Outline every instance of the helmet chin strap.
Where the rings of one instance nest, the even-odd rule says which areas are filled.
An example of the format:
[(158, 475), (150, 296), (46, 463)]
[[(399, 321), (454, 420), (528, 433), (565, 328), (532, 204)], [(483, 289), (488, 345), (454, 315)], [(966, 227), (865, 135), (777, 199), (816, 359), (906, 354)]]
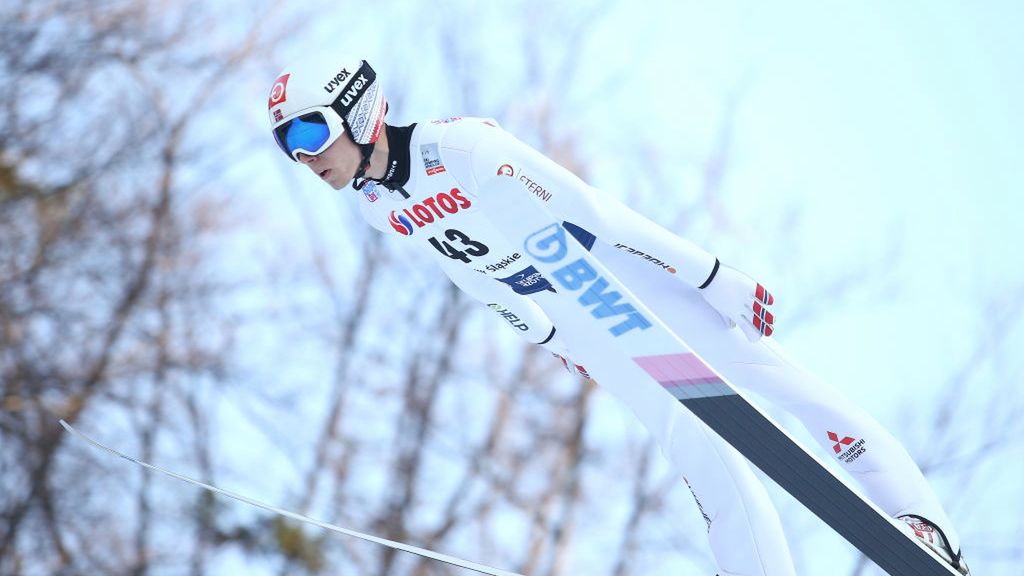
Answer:
[[(383, 125), (387, 135), (387, 149), (381, 149), (378, 155), (387, 155), (386, 159), (378, 157), (377, 161), (384, 161), (383, 174), (379, 177), (367, 177), (366, 172), (369, 168), (370, 157), (375, 151), (374, 144), (358, 145), (364, 157), (361, 164), (354, 177), (352, 185), (355, 190), (361, 190), (367, 183), (371, 181), (390, 190), (400, 192), (404, 198), (409, 198), (408, 193), (404, 191), (403, 186), (408, 182), (410, 175), (410, 156), (409, 148), (414, 125), (404, 127), (395, 127), (388, 125)], [(375, 166), (379, 170), (383, 167)]]
[(376, 143), (370, 143), (368, 144), (357, 144), (361, 152), (362, 156), (361, 163), (353, 177), (352, 186), (354, 190), (361, 190), (371, 178), (365, 177), (365, 171), (369, 168), (371, 155)]

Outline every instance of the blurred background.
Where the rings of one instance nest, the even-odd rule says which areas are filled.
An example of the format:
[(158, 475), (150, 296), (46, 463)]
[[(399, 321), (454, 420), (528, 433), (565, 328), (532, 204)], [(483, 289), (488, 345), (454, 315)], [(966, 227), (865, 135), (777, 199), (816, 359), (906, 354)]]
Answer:
[[(494, 313), (460, 295), (422, 254), (362, 224), (351, 189), (334, 191), (280, 154), (269, 133), (265, 105), (271, 83), (285, 63), (339, 48), (369, 59), (384, 83), (393, 125), (457, 116), (488, 116), (584, 178), (765, 283), (777, 295), (777, 338), (794, 357), (853, 397), (895, 433), (922, 466), (960, 529), (969, 562), (978, 576), (1018, 575), (1024, 554), (1023, 424), (1024, 260), (1020, 254), (1024, 152), (1023, 10), (1019, 2), (571, 2), (368, 2), (4, 0), (0, 10), (0, 575), (452, 575), (466, 572), (274, 517), (144, 470), (73, 440), (56, 424), (60, 418), (132, 455), (237, 492), (351, 528), (536, 576), (714, 575), (700, 512), (631, 415), (593, 385), (572, 378), (547, 354), (525, 347)], [(875, 576), (881, 572), (771, 484), (801, 575)]]

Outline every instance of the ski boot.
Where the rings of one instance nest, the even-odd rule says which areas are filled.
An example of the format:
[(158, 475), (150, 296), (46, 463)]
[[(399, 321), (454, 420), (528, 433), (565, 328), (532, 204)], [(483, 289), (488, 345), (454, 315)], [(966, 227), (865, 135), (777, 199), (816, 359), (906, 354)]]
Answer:
[(930, 550), (964, 576), (970, 576), (970, 571), (963, 559), (960, 551), (954, 553), (941, 530), (931, 522), (924, 518), (916, 515), (909, 514), (899, 516), (898, 519), (904, 522), (911, 533), (923, 543)]

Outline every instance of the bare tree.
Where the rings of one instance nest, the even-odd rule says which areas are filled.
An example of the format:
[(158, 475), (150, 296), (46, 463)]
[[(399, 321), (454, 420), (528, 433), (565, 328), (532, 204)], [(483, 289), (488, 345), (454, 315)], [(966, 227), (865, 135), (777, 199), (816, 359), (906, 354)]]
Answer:
[[(0, 514), (0, 570), (6, 574), (85, 573), (145, 574), (159, 566), (191, 564), (193, 574), (205, 571), (203, 546), (213, 540), (210, 518), (197, 515), (186, 554), (165, 545), (171, 525), (153, 512), (154, 492), (147, 477), (116, 470), (66, 447), (56, 418), (98, 420), (131, 436), (142, 454), (150, 457), (167, 431), (196, 438), (197, 460), (209, 464), (202, 433), (208, 416), (198, 408), (206, 387), (223, 380), (232, 343), (232, 320), (214, 312), (232, 287), (217, 275), (206, 243), (225, 228), (223, 200), (190, 198), (182, 175), (198, 142), (190, 135), (197, 113), (231, 68), (251, 56), (262, 32), (257, 26), (224, 48), (209, 44), (206, 51), (194, 48), (210, 27), (189, 18), (203, 13), (197, 4), (182, 12), (159, 3), (102, 3), (71, 0), (4, 4), (0, 81), (6, 121), (0, 144), (0, 398), (0, 458), (4, 470)], [(129, 492), (122, 502), (112, 502), (96, 489), (116, 485)]]
[[(270, 138), (243, 130), (227, 139), (222, 126), (248, 126), (237, 108), (217, 98), (259, 84), (261, 90), (280, 64), (269, 46), (289, 39), (297, 13), (312, 31), (309, 14), (233, 3), (219, 7), (141, 2), (108, 3), (66, 0), (17, 4), (0, 8), (0, 97), (7, 121), (0, 142), (0, 568), (5, 573), (207, 574), (222, 556), (240, 549), (253, 567), (285, 574), (455, 574), (454, 569), (263, 516), (237, 516), (232, 504), (177, 488), (65, 443), (54, 422), (60, 416), (101, 428), (146, 459), (180, 464), (209, 480), (259, 472), (284, 485), (287, 501), (302, 512), (389, 537), (537, 575), (661, 573), (668, 564), (712, 569), (703, 551), (700, 510), (635, 422), (613, 441), (596, 429), (615, 411), (597, 386), (569, 377), (545, 352), (524, 346), (482, 307), (469, 301), (409, 248), (383, 239), (358, 220), (348, 192), (307, 191), (282, 160), (274, 190), (265, 190), (269, 169), (230, 183), (249, 194), (224, 195), (226, 159), (260, 154)], [(599, 64), (586, 56), (593, 29), (608, 24), (620, 2), (558, 8), (526, 0), (514, 8), (459, 2), (410, 10), (406, 3), (384, 2), (374, 10), (325, 3), (316, 14), (344, 20), (329, 38), (389, 24), (378, 50), (394, 118), (418, 106), (418, 96), (435, 95), (456, 108), (437, 112), (491, 116), (576, 174), (599, 185), (598, 165), (588, 148), (592, 134), (623, 139), (621, 128), (588, 125), (586, 138), (570, 126), (622, 93), (612, 68), (584, 95), (556, 87), (585, 84)], [(719, 133), (706, 153), (667, 168), (665, 143), (635, 135), (611, 156), (636, 178), (632, 190), (608, 190), (638, 204), (652, 201), (643, 191), (675, 189), (656, 198), (661, 221), (697, 241), (741, 244), (750, 234), (726, 207), (736, 121), (747, 80), (725, 95)], [(956, 414), (957, 395), (951, 393), (918, 410), (929, 441), (910, 442), (930, 475), (968, 484), (967, 467), (986, 467), (1007, 445), (1017, 407), (992, 395), (986, 403), (991, 432), (967, 444), (944, 432)], [(869, 298), (888, 289), (887, 279), (860, 265), (837, 269), (824, 280), (828, 298)], [(224, 428), (245, 426), (260, 433), (267, 452), (242, 471), (221, 460), (225, 449), (250, 439)], [(1018, 308), (999, 332), (980, 337), (976, 355), (950, 380), (950, 391), (968, 384), (972, 367), (997, 355), (999, 339), (1018, 324)], [(238, 221), (272, 238), (252, 258), (238, 256), (232, 225)], [(482, 24), (492, 21), (519, 58), (497, 61), (479, 49), (497, 29)], [(821, 315), (823, 296), (793, 311), (792, 330)], [(785, 242), (804, 216), (795, 208), (780, 215), (779, 242)], [(696, 175), (694, 188), (676, 191), (680, 169)], [(433, 62), (443, 64), (444, 82), (418, 69)], [(992, 547), (1010, 560), (1021, 555), (1014, 542)], [(248, 195), (281, 200), (260, 212)], [(1018, 364), (1006, 363), (1006, 382), (1019, 381)], [(416, 59), (409, 58), (410, 47), (393, 38), (416, 38)], [(781, 264), (798, 276), (809, 269), (790, 261)], [(272, 229), (294, 215), (294, 229)], [(437, 13), (452, 26), (431, 28)], [(240, 414), (223, 424), (224, 406)], [(898, 251), (873, 256), (894, 262)]]

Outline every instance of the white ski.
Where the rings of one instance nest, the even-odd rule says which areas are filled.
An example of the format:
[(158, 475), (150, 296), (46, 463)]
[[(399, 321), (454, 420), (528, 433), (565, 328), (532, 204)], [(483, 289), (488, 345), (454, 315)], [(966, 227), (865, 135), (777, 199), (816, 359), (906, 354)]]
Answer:
[(258, 501), (205, 483), (134, 458), (102, 444), (74, 428), (64, 420), (60, 420), (60, 424), (70, 433), (94, 446), (148, 469), (153, 470), (220, 495), (226, 496), (285, 517), (317, 526), (321, 528), (347, 535), (388, 547), (477, 572), (494, 576), (523, 576), (516, 573), (498, 569), (417, 547), (362, 533), (317, 520), (303, 515), (263, 503)]
[(528, 193), (515, 178), (496, 176), (484, 185), (476, 203), (493, 224), (558, 291), (544, 298), (560, 297), (559, 305), (544, 308), (591, 374), (612, 375), (616, 386), (657, 387), (667, 402), (677, 400), (772, 479), (891, 576), (958, 576), (954, 569), (936, 557), (902, 527), (827, 468), (688, 347), (592, 255), (574, 236), (580, 229), (557, 220), (545, 209), (544, 200)]

